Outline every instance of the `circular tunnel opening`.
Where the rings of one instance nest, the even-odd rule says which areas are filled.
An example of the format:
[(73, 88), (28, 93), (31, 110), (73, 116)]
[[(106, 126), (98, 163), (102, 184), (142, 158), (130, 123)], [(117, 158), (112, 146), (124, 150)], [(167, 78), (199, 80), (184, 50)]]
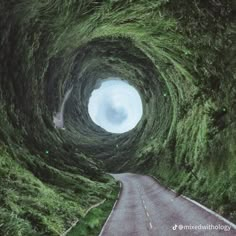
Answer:
[(105, 80), (99, 81), (96, 87), (92, 92), (89, 100), (88, 107), (88, 112), (93, 122), (108, 132), (113, 133), (124, 133), (129, 131), (136, 127), (142, 117), (143, 113), (143, 107), (141, 98), (139, 93), (136, 88), (131, 85), (126, 81), (115, 77), (111, 77)]

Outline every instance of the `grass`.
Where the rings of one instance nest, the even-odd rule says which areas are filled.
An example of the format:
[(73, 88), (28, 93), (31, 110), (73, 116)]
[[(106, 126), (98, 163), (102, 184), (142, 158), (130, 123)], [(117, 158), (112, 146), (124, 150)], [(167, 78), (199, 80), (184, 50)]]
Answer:
[(68, 236), (86, 236), (88, 235), (93, 236), (98, 236), (105, 222), (111, 211), (117, 197), (119, 190), (118, 184), (115, 189), (108, 195), (105, 202), (97, 207), (94, 208), (85, 215), (79, 222), (68, 234)]
[[(0, 217), (0, 231), (1, 235), (60, 235), (77, 219), (81, 218), (86, 210), (92, 205), (104, 198), (110, 198), (109, 191), (112, 191), (114, 185), (112, 181), (108, 182), (106, 185), (98, 182), (94, 182), (79, 175), (68, 174), (58, 171), (54, 173), (54, 182), (49, 184), (40, 180), (29, 171), (24, 168), (13, 159), (8, 153), (6, 148), (0, 147), (0, 177), (1, 181), (0, 202), (1, 206)], [(66, 184), (65, 177), (70, 179), (70, 185)], [(51, 169), (44, 169), (45, 173), (53, 170)], [(72, 181), (76, 183), (77, 187), (72, 185)], [(57, 183), (60, 178), (61, 184)]]
[[(194, 198), (236, 222), (235, 129), (235, 76), (234, 61), (235, 48), (233, 44), (232, 8), (230, 0), (209, 1), (165, 0), (135, 1), (53, 0), (44, 1), (32, 0), (0, 2), (1, 52), (1, 70), (2, 72), (0, 94), (0, 175), (1, 184), (0, 197), (0, 235), (57, 235), (63, 232), (77, 219), (81, 219), (78, 231), (91, 234), (100, 228), (111, 206), (113, 199), (108, 193), (115, 188), (113, 181), (104, 176), (99, 162), (93, 158), (99, 156), (103, 158), (114, 154), (114, 141), (111, 136), (101, 138), (89, 129), (86, 117), (81, 116), (85, 110), (69, 113), (68, 132), (61, 132), (54, 129), (51, 121), (53, 112), (57, 110), (62, 96), (66, 88), (79, 78), (89, 79), (88, 72), (93, 71), (93, 76), (99, 78), (108, 75), (104, 72), (108, 68), (135, 84), (139, 84), (145, 104), (144, 125), (128, 138), (120, 139), (124, 146), (120, 145), (122, 159), (114, 158), (109, 165), (115, 170), (124, 164), (123, 169), (135, 170), (141, 172), (151, 173), (159, 178), (164, 183)], [(84, 213), (90, 206), (105, 198), (110, 199), (98, 208), (93, 210), (82, 220)], [(77, 107), (84, 109), (84, 103), (75, 96), (73, 100)], [(164, 90), (166, 98), (162, 96)], [(86, 91), (83, 86), (81, 91)]]

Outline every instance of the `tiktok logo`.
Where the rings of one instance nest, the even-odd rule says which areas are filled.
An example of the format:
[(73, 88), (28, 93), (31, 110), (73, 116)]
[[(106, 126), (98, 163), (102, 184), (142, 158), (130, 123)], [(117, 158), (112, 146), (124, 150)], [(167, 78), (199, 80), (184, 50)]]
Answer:
[(176, 224), (171, 228), (175, 231), (177, 229), (177, 225)]

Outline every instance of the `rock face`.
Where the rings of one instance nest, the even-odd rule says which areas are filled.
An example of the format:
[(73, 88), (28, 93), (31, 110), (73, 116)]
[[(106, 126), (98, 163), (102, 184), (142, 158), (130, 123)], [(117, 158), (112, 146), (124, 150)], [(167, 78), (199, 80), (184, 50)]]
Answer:
[[(166, 184), (193, 197), (231, 219), (236, 221), (236, 138), (236, 126), (235, 121), (236, 101), (233, 32), (233, 12), (230, 0), (189, 1), (185, 0), (175, 1), (160, 0), (144, 1), (92, 1), (79, 0), (59, 1), (23, 1), (1, 1), (0, 6), (0, 33), (1, 37), (0, 66), (1, 73), (0, 84), (0, 175), (1, 182), (0, 203), (3, 207), (0, 211), (0, 225), (7, 225), (0, 229), (0, 234), (8, 232), (8, 227), (12, 229), (12, 235), (18, 231), (18, 225), (23, 228), (23, 232), (39, 232), (45, 235), (55, 235), (64, 231), (73, 219), (92, 203), (104, 197), (104, 189), (108, 190), (113, 188), (113, 184), (104, 184), (110, 181), (104, 174), (104, 170), (113, 172), (132, 171), (154, 174)], [(88, 101), (92, 91), (102, 80), (110, 77), (123, 78), (136, 87), (142, 97), (144, 115), (135, 129), (123, 134), (112, 134), (95, 125), (88, 114)], [(27, 206), (36, 204), (40, 194), (46, 198), (28, 210)], [(10, 224), (17, 216), (18, 221), (14, 226)], [(94, 195), (90, 200), (85, 196)], [(66, 203), (60, 206), (61, 199)], [(64, 212), (59, 217), (57, 212)]]

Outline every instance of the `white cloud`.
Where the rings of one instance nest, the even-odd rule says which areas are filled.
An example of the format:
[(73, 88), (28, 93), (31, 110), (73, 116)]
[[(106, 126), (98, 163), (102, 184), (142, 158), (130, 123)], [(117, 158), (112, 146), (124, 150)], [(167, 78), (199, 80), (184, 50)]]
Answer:
[(103, 128), (107, 131), (113, 133), (123, 133), (128, 131), (134, 128), (142, 117), (143, 110), (142, 106), (142, 102), (139, 94), (135, 88), (130, 85), (125, 81), (121, 80), (118, 78), (109, 78), (106, 80), (104, 80), (99, 88), (93, 91), (89, 101), (88, 109), (91, 119), (99, 126)]

